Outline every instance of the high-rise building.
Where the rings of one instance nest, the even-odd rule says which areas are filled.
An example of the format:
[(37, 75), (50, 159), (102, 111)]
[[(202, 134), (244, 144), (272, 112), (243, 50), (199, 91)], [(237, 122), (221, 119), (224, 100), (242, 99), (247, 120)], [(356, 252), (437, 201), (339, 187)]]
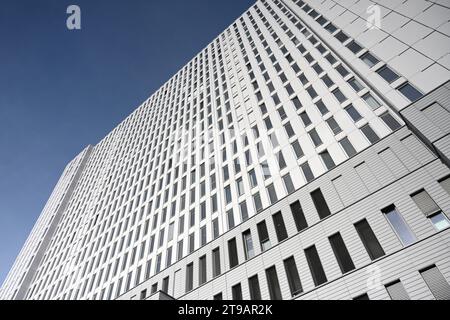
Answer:
[(97, 145), (86, 149), (68, 165), (3, 285), (0, 297), (7, 299), (450, 299), (450, 81), (450, 10), (446, 1), (406, 0), (315, 0), (259, 0)]

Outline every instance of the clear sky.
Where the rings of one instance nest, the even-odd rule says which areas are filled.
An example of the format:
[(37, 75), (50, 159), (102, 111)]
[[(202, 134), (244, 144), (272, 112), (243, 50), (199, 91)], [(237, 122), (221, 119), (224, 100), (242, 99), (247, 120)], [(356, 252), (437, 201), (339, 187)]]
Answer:
[[(2, 0), (0, 6), (0, 283), (2, 283), (46, 202), (66, 164), (87, 145), (97, 143), (184, 65), (253, 4), (255, 0), (41, 0)], [(66, 9), (71, 3), (81, 7), (81, 31), (69, 31), (66, 27)]]

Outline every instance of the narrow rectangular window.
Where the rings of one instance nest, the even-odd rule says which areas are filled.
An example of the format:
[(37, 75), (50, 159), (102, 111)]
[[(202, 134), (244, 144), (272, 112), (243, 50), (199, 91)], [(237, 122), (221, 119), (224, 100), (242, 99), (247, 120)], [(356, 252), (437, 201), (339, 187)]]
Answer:
[(296, 227), (299, 232), (307, 228), (308, 226), (303, 210), (299, 201), (297, 201), (289, 205), (293, 216)]
[(282, 300), (282, 297), (280, 288), (277, 274), (275, 266), (273, 266), (265, 270), (269, 291), (270, 299), (273, 300)]
[(339, 141), (340, 144), (343, 148), (348, 157), (352, 157), (353, 156), (357, 153), (355, 149), (349, 140), (348, 137), (346, 137)]
[(219, 294), (214, 295), (213, 300), (223, 300), (223, 296), (222, 293), (217, 293)]
[(320, 219), (323, 219), (330, 215), (331, 215), (331, 213), (323, 195), (320, 189), (317, 189), (311, 193), (311, 196), (314, 204), (319, 215)]
[(425, 282), (432, 293), (436, 300), (450, 300), (450, 286), (446, 279), (435, 265), (427, 268), (420, 271), (420, 273)]
[(304, 250), (305, 251), (305, 255), (312, 275), (315, 286), (318, 286), (328, 281), (326, 276), (319, 256), (316, 248), (314, 245)]
[(276, 213), (272, 216), (275, 229), (278, 241), (280, 242), (286, 239), (288, 236), (285, 225), (283, 217), (281, 211)]
[(291, 293), (292, 297), (297, 295), (303, 291), (302, 286), (295, 261), (294, 257), (292, 256), (284, 260), (284, 265), (286, 273), (288, 280), (289, 286)]
[(242, 290), (240, 282), (232, 287), (232, 300), (243, 300), (242, 295)]
[(392, 300), (410, 300), (410, 298), (405, 289), (401, 281), (397, 279), (397, 281), (392, 283), (385, 286), (388, 293)]
[(229, 258), (230, 270), (239, 264), (238, 257), (236, 241), (236, 239), (234, 238), (228, 241), (228, 248)]
[(220, 254), (220, 248), (218, 247), (212, 251), (213, 272), (213, 277), (216, 277), (220, 275), (221, 273)]
[(437, 231), (440, 231), (450, 227), (450, 223), (447, 217), (440, 208), (431, 197), (425, 190), (421, 190), (411, 196), (413, 200), (422, 212), (430, 221), (433, 225)]
[(246, 261), (254, 256), (254, 251), (253, 242), (250, 230), (251, 229), (247, 230), (242, 234), (243, 238), (245, 257)]
[(165, 293), (168, 293), (169, 285), (169, 277), (167, 277), (163, 279), (162, 287), (161, 291)]
[(424, 95), (409, 83), (408, 82), (398, 88), (397, 90), (399, 90), (406, 98), (412, 102), (413, 102), (419, 99)]
[(278, 200), (277, 194), (275, 188), (273, 184), (269, 184), (271, 185), (267, 186), (267, 190), (269, 195), (269, 198), (272, 204), (276, 203)]
[(329, 239), (332, 249), (340, 267), (342, 273), (344, 274), (354, 269), (355, 269), (355, 267), (351, 257), (340, 233), (337, 233), (329, 237)]
[(385, 253), (369, 224), (366, 219), (364, 219), (354, 225), (360, 238), (368, 253), (371, 259), (371, 260), (375, 260), (385, 255)]
[(200, 257), (199, 260), (199, 285), (201, 285), (206, 282), (207, 276), (206, 271), (207, 273), (206, 256), (205, 254), (204, 256)]
[(392, 205), (385, 208), (381, 210), (385, 215), (391, 226), (401, 241), (403, 245), (407, 246), (417, 241), (417, 239), (403, 218), (394, 205)]
[(388, 112), (387, 112), (383, 114), (382, 113), (381, 118), (389, 128), (393, 131), (395, 131), (401, 127), (401, 124)]
[(258, 277), (258, 275), (254, 275), (248, 279), (249, 284), (250, 298), (252, 300), (261, 300), (261, 295), (259, 282)]
[(192, 290), (193, 288), (193, 263), (191, 263), (187, 265), (186, 274), (186, 293)]
[(301, 168), (307, 182), (314, 180), (314, 175), (307, 161), (301, 165)]
[(267, 228), (265, 221), (263, 221), (257, 224), (257, 226), (258, 234), (260, 242), (261, 247), (261, 251), (263, 251), (263, 252), (271, 247), (271, 245)]
[(321, 153), (320, 154), (320, 155), (328, 170), (330, 170), (334, 168), (336, 166), (335, 163), (328, 150), (326, 150)]
[(361, 130), (368, 140), (373, 144), (380, 140), (379, 136), (376, 133), (371, 127), (368, 123), (361, 128)]

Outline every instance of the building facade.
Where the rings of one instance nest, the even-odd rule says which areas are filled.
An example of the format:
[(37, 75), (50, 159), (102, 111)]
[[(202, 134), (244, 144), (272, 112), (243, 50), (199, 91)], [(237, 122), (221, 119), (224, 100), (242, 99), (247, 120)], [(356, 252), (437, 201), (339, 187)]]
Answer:
[(450, 10), (446, 1), (406, 0), (259, 0), (97, 145), (86, 149), (68, 165), (2, 287), (0, 299), (254, 299), (450, 299), (450, 43)]

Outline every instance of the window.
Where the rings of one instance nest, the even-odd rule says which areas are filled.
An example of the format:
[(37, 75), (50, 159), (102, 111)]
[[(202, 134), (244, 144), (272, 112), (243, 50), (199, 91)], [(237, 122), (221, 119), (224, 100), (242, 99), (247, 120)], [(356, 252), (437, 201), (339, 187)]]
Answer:
[(349, 80), (348, 81), (348, 82), (353, 89), (357, 92), (360, 92), (363, 88), (364, 90), (364, 87), (359, 81), (354, 78), (353, 78)]
[(329, 239), (332, 249), (340, 267), (342, 273), (344, 274), (354, 269), (355, 269), (355, 267), (350, 255), (340, 233), (337, 233), (329, 237)]
[(189, 235), (189, 253), (192, 253), (195, 249), (195, 234), (194, 232)]
[(239, 264), (238, 257), (236, 242), (236, 239), (234, 238), (228, 241), (228, 246), (229, 260), (230, 268), (231, 270), (233, 268)]
[(280, 170), (282, 170), (287, 167), (287, 165), (284, 157), (281, 151), (276, 155), (276, 159), (277, 158)]
[(308, 163), (309, 162), (305, 162), (305, 163), (301, 165), (301, 168), (307, 182), (314, 180), (314, 175)]
[(201, 246), (204, 246), (207, 242), (207, 231), (206, 226), (203, 226), (200, 230), (200, 242)]
[(342, 132), (342, 130), (337, 122), (334, 118), (335, 117), (332, 117), (328, 119), (327, 122), (328, 125), (332, 131), (334, 135), (336, 135)]
[(306, 111), (300, 113), (300, 117), (305, 127), (307, 127), (312, 124), (312, 123), (307, 113), (306, 112)]
[(346, 107), (345, 110), (347, 112), (354, 122), (356, 122), (363, 118), (362, 117), (359, 113), (355, 108), (353, 105), (350, 105)]
[(385, 286), (388, 293), (392, 300), (410, 300), (410, 298), (400, 280), (398, 280), (394, 282)]
[(309, 134), (315, 146), (316, 147), (317, 147), (323, 144), (323, 143), (315, 128), (310, 131), (309, 130)]
[(242, 222), (247, 220), (248, 218), (248, 211), (245, 199), (243, 202), (239, 204), (241, 216), (241, 220)]
[(365, 101), (371, 108), (374, 111), (378, 109), (381, 105), (369, 92), (362, 97)]
[(218, 247), (212, 251), (212, 255), (213, 271), (213, 277), (216, 277), (221, 274), (220, 255), (220, 248)]
[(169, 285), (169, 277), (165, 277), (167, 278), (164, 278), (162, 283), (162, 287), (161, 291), (165, 293), (168, 293)]
[(354, 225), (361, 240), (363, 244), (371, 259), (371, 260), (375, 260), (385, 255), (384, 251), (371, 228), (366, 219), (364, 219)]
[(450, 177), (446, 177), (448, 178), (441, 179), (439, 182), (439, 183), (444, 190), (450, 195)]
[(353, 41), (351, 41), (346, 47), (355, 54), (359, 53), (362, 49), (362, 48), (357, 42)]
[(261, 251), (263, 251), (263, 252), (271, 247), (271, 245), (268, 233), (267, 227), (265, 221), (263, 221), (257, 224), (257, 226), (258, 234), (260, 242), (261, 247)]
[(230, 186), (229, 185), (225, 187), (225, 194), (226, 204), (227, 204), (231, 203), (232, 199)]
[(382, 210), (390, 224), (393, 229), (401, 241), (403, 245), (407, 246), (417, 241), (416, 237), (412, 232), (409, 227), (406, 223), (403, 218), (394, 205), (392, 205)]
[(331, 213), (323, 195), (320, 189), (317, 189), (311, 193), (311, 196), (314, 204), (321, 220), (328, 216), (332, 214)]
[(213, 300), (223, 300), (223, 296), (222, 293), (217, 293), (219, 294), (214, 295)]
[(214, 239), (218, 238), (219, 234), (219, 229), (218, 218), (215, 218), (212, 222), (213, 235), (213, 239)]
[(298, 200), (290, 205), (290, 207), (294, 220), (296, 227), (299, 232), (307, 228), (308, 226), (305, 216), (300, 203)]
[(230, 229), (234, 228), (235, 224), (234, 219), (234, 214), (232, 209), (228, 211), (227, 212), (228, 228)]
[(306, 249), (305, 250), (305, 255), (312, 275), (315, 286), (318, 286), (326, 282), (327, 282), (327, 278), (323, 269), (321, 261), (316, 248), (315, 246), (312, 246)]
[(284, 260), (284, 266), (286, 273), (289, 285), (290, 291), (292, 296), (295, 296), (302, 292), (302, 287), (300, 279), (296, 265), (295, 260), (293, 256), (290, 257)]
[(389, 113), (387, 112), (383, 114), (382, 113), (381, 118), (392, 131), (394, 131), (400, 128), (401, 127), (400, 123)]
[(393, 71), (387, 66), (385, 66), (376, 71), (383, 79), (389, 83), (393, 83), (395, 81), (399, 78), (398, 74), (397, 74)]
[(370, 299), (367, 293), (365, 293), (363, 294), (358, 296), (352, 299), (355, 300), (370, 300)]
[(255, 188), (257, 185), (257, 180), (254, 169), (253, 169), (249, 171), (249, 176), (250, 180), (251, 188)]
[(332, 91), (333, 94), (340, 103), (342, 103), (346, 101), (347, 99), (341, 91), (340, 89), (334, 89), (336, 90)]
[(248, 279), (249, 284), (250, 298), (252, 300), (261, 300), (261, 295), (258, 277), (258, 275), (254, 275)]
[(419, 99), (424, 95), (420, 92), (410, 84), (407, 82), (398, 88), (397, 91), (398, 89), (401, 93), (403, 95), (409, 100), (412, 102), (413, 102)]
[(254, 255), (254, 250), (252, 238), (251, 234), (250, 229), (243, 232), (242, 236), (243, 236), (244, 249), (245, 255), (245, 259), (247, 260), (253, 257)]
[(298, 141), (296, 141), (291, 144), (297, 158), (298, 159), (299, 159), (304, 156), (304, 153)]
[(330, 170), (334, 168), (336, 166), (331, 156), (328, 151), (329, 150), (326, 150), (321, 153), (320, 154), (320, 155), (328, 170)]
[(350, 141), (349, 141), (348, 137), (346, 137), (339, 141), (339, 142), (341, 146), (342, 146), (348, 157), (352, 157), (353, 156), (357, 153)]
[(269, 291), (270, 299), (273, 300), (282, 300), (282, 297), (278, 279), (276, 270), (275, 266), (273, 266), (265, 270)]
[(272, 204), (276, 203), (278, 200), (278, 199), (275, 188), (273, 184), (269, 184), (271, 185), (267, 186), (267, 189), (271, 203)]
[(437, 267), (434, 265), (424, 269), (420, 271), (420, 273), (436, 300), (450, 300), (450, 286), (442, 274)]
[(207, 268), (206, 263), (206, 255), (203, 256), (199, 258), (199, 285), (201, 285), (206, 282), (207, 276), (206, 272)]
[(186, 292), (188, 292), (192, 290), (193, 288), (193, 263), (191, 263), (187, 265), (186, 274)]
[(272, 216), (275, 229), (278, 241), (280, 242), (284, 240), (288, 237), (283, 218), (281, 211), (276, 213)]
[(294, 186), (291, 178), (289, 173), (285, 175), (284, 175), (282, 179), (283, 179), (284, 184), (286, 188), (287, 193), (289, 194), (295, 191), (295, 187)]
[(450, 223), (447, 217), (443, 213), (439, 206), (435, 202), (425, 190), (421, 190), (411, 196), (413, 200), (422, 212), (431, 222), (434, 226), (437, 231), (443, 230), (449, 227)]
[(361, 130), (368, 140), (373, 144), (380, 140), (379, 136), (375, 133), (375, 131), (371, 128), (369, 124), (365, 124), (361, 129)]
[(368, 52), (367, 52), (360, 57), (362, 61), (366, 63), (369, 67), (370, 68), (377, 64), (379, 61), (378, 59), (373, 56), (373, 55)]
[(236, 183), (237, 184), (238, 196), (242, 196), (244, 193), (244, 188), (243, 179), (241, 178), (239, 178)]
[(325, 104), (324, 104), (322, 100), (320, 100), (316, 102), (316, 105), (318, 109), (322, 115), (326, 115), (329, 111)]
[(258, 212), (262, 211), (263, 208), (261, 200), (260, 195), (259, 193), (255, 193), (253, 196), (253, 199), (256, 212)]
[(147, 296), (147, 290), (143, 289), (145, 290), (142, 290), (140, 296), (140, 300), (145, 300)]
[(240, 282), (232, 287), (232, 300), (243, 300), (242, 297), (242, 290)]

